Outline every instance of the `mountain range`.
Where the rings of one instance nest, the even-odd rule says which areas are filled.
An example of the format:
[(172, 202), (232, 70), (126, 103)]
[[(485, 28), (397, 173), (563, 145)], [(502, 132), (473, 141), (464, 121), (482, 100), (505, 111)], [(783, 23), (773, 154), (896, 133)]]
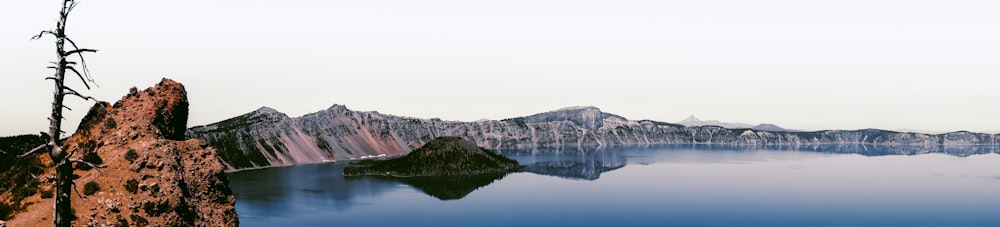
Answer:
[(697, 126), (718, 126), (726, 128), (736, 129), (741, 128), (747, 128), (756, 130), (767, 131), (788, 132), (797, 131), (795, 130), (789, 130), (778, 126), (773, 124), (764, 123), (764, 124), (753, 125), (744, 123), (739, 123), (723, 122), (716, 120), (702, 120), (692, 115), (687, 118), (677, 123), (678, 124), (690, 127)]
[(1000, 142), (1000, 135), (995, 135), (962, 131), (935, 135), (871, 129), (855, 130), (829, 130), (806, 132), (745, 128), (727, 128), (713, 125), (692, 126), (647, 120), (630, 120), (614, 114), (603, 112), (595, 107), (572, 107), (516, 118), (467, 122), (415, 118), (384, 114), (374, 111), (353, 111), (342, 105), (334, 105), (327, 109), (293, 118), (273, 109), (264, 107), (249, 113), (216, 123), (191, 128), (186, 131), (186, 137), (200, 139), (215, 147), (228, 171), (265, 167), (394, 156), (405, 154), (440, 136), (457, 136), (474, 142), (478, 146), (489, 149), (506, 150), (515, 149), (545, 151), (627, 145), (680, 144), (710, 144), (747, 147), (768, 146), (870, 145), (920, 147), (937, 150), (940, 146), (997, 146)]

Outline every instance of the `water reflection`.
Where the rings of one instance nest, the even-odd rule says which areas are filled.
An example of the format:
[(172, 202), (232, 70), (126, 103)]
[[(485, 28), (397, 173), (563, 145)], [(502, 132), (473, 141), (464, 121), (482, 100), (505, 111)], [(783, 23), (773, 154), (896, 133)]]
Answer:
[(626, 163), (604, 162), (591, 160), (589, 161), (550, 161), (533, 163), (524, 166), (524, 171), (542, 175), (553, 176), (566, 179), (581, 180), (595, 180), (599, 178), (602, 173), (618, 169), (624, 167)]
[(544, 155), (563, 156), (582, 155), (605, 159), (612, 156), (617, 152), (650, 151), (668, 151), (684, 150), (709, 151), (742, 152), (765, 151), (783, 151), (810, 152), (830, 154), (857, 154), (867, 156), (908, 155), (930, 154), (937, 153), (960, 157), (965, 157), (982, 154), (1000, 153), (1000, 146), (982, 145), (931, 145), (925, 146), (903, 145), (840, 144), (790, 145), (747, 146), (741, 145), (695, 144), (667, 144), (662, 145), (617, 146), (570, 148), (540, 148), (532, 149), (500, 150), (504, 155), (513, 156), (531, 156)]
[[(898, 160), (914, 163), (925, 162), (919, 166), (936, 166), (949, 161), (948, 156), (884, 157), (876, 164), (870, 156), (909, 155), (940, 153), (960, 157), (998, 152), (995, 147), (977, 146), (939, 146), (935, 148), (868, 146), (813, 146), (805, 147), (777, 146), (753, 148), (711, 145), (660, 145), (662, 146), (627, 147), (573, 150), (507, 150), (499, 152), (524, 164), (523, 173), (495, 174), (459, 177), (390, 178), (380, 177), (342, 177), (344, 163), (331, 163), (244, 171), (230, 174), (231, 186), (237, 197), (237, 208), (242, 223), (265, 224), (269, 222), (293, 223), (292, 219), (302, 219), (303, 214), (322, 214), (341, 213), (354, 215), (387, 209), (387, 203), (425, 204), (422, 200), (446, 200), (454, 204), (474, 203), (500, 196), (508, 196), (515, 199), (526, 195), (512, 192), (496, 192), (505, 188), (531, 188), (520, 193), (540, 193), (551, 187), (565, 187), (559, 193), (582, 193), (597, 185), (609, 184), (615, 190), (625, 190), (619, 185), (628, 185), (623, 177), (602, 179), (602, 175), (616, 170), (624, 174), (638, 174), (631, 178), (642, 179), (651, 177), (676, 179), (652, 181), (637, 180), (629, 190), (688, 202), (694, 207), (702, 201), (688, 201), (681, 197), (669, 197), (654, 190), (680, 190), (674, 194), (696, 193), (702, 190), (697, 188), (687, 189), (684, 185), (697, 185), (712, 189), (750, 187), (756, 190), (730, 192), (726, 195), (779, 189), (764, 187), (754, 182), (734, 183), (740, 181), (739, 177), (720, 181), (698, 180), (706, 174), (722, 180), (726, 175), (711, 175), (742, 167), (731, 165), (757, 166), (746, 171), (762, 171), (755, 176), (776, 175), (798, 180), (777, 181), (771, 183), (791, 185), (819, 176), (850, 173), (859, 162), (877, 166)], [(878, 171), (866, 172), (862, 171), (843, 179), (855, 179), (876, 172), (884, 174), (890, 170), (873, 167)], [(977, 176), (988, 181), (1000, 180), (1000, 176), (993, 172)], [(650, 182), (683, 182), (687, 179), (694, 179), (686, 184), (644, 185)], [(828, 163), (831, 157), (848, 158), (850, 162)], [(919, 176), (904, 175), (909, 178), (896, 177), (890, 178), (906, 183), (900, 179), (924, 179)], [(805, 171), (817, 171), (818, 168), (831, 171), (797, 175)], [(729, 198), (735, 200), (752, 200), (754, 196)], [(537, 174), (570, 180), (560, 180), (548, 177), (531, 177)], [(864, 184), (873, 185), (878, 184), (854, 182), (842, 185)], [(594, 188), (595, 195), (608, 191)], [(480, 193), (484, 196), (467, 197), (474, 192)], [(916, 181), (911, 185), (924, 185), (923, 181)], [(609, 197), (625, 195), (629, 192), (622, 192)], [(943, 174), (950, 180), (955, 174)], [(517, 186), (524, 183), (535, 187)], [(315, 221), (324, 217), (310, 217)], [(764, 182), (772, 178), (759, 178)], [(838, 179), (825, 179), (834, 183)], [(971, 161), (977, 158), (960, 158)], [(827, 197), (837, 197), (836, 192)], [(501, 203), (500, 198), (491, 203)], [(658, 163), (662, 165), (642, 167)], [(829, 187), (841, 187), (840, 183)], [(594, 195), (577, 196), (590, 198)], [(725, 204), (724, 200), (714, 202)]]
[(402, 188), (399, 184), (388, 180), (376, 178), (343, 178), (341, 174), (345, 165), (340, 163), (317, 164), (243, 171), (229, 174), (231, 188), (239, 199), (240, 206), (262, 213), (275, 214), (287, 214), (299, 207), (307, 206), (320, 209), (347, 210), (356, 205), (360, 204), (357, 200), (368, 197), (376, 198), (387, 192)]
[(461, 176), (437, 176), (415, 177), (397, 177), (375, 176), (346, 177), (344, 178), (358, 181), (370, 179), (374, 179), (397, 182), (412, 186), (426, 194), (441, 200), (453, 200), (463, 198), (472, 192), (476, 190), (499, 180), (508, 175), (510, 173), (490, 173), (484, 174)]

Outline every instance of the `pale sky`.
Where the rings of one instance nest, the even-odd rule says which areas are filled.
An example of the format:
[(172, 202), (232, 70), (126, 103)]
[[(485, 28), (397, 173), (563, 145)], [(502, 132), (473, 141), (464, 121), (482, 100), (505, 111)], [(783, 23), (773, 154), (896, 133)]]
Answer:
[[(317, 0), (260, 1), (256, 0), (177, 0), (171, 1), (83, 0), (70, 17), (69, 34), (79, 45), (101, 50), (87, 59), (100, 87), (88, 92), (95, 97), (114, 102), (132, 87), (147, 88), (166, 76), (186, 85), (191, 105), (190, 126), (212, 123), (268, 106), (296, 117), (342, 103), (355, 110), (373, 110), (394, 115), (467, 121), (516, 117), (570, 106), (589, 105), (627, 118), (677, 122), (692, 114), (704, 119), (749, 123), (773, 123), (786, 128), (809, 130), (859, 128), (1000, 131), (1000, 1), (965, 1), (861, 0), (817, 1), (779, 0), (653, 1), (510, 0), (504, 1), (381, 0), (361, 1)], [(60, 0), (3, 0), (0, 4), (0, 107), (0, 136), (46, 131), (51, 89), (47, 64), (55, 59), (52, 38), (28, 41), (41, 30), (54, 28)], [(66, 128), (73, 131), (90, 104), (73, 100)]]

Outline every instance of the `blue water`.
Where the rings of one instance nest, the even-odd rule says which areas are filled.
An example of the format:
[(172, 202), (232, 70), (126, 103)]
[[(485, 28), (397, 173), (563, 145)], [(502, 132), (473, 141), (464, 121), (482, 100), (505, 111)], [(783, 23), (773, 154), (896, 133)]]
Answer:
[(361, 226), (658, 226), (895, 226), (1000, 226), (1000, 155), (991, 153), (956, 156), (941, 153), (867, 156), (849, 153), (784, 150), (750, 150), (686, 147), (610, 148), (594, 151), (529, 151), (504, 153), (526, 165), (526, 171), (506, 175), (453, 179), (413, 179), (405, 181), (370, 177), (346, 178), (340, 176), (344, 163), (318, 164), (237, 172), (229, 175), (237, 200), (236, 206), (242, 226), (323, 226), (336, 225)]

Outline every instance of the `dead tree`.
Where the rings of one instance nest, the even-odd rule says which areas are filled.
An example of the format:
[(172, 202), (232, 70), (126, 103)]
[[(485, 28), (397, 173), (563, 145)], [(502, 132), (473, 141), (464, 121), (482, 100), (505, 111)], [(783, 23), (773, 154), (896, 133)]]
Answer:
[[(48, 142), (18, 156), (18, 158), (28, 156), (39, 151), (47, 151), (56, 170), (55, 181), (55, 197), (53, 219), (53, 226), (69, 226), (73, 218), (70, 197), (73, 186), (73, 163), (80, 163), (95, 167), (100, 167), (79, 159), (72, 158), (73, 152), (64, 150), (59, 137), (64, 133), (61, 128), (63, 118), (63, 109), (72, 110), (63, 104), (64, 98), (68, 95), (77, 97), (87, 100), (98, 101), (94, 98), (85, 95), (67, 86), (65, 78), (68, 71), (80, 79), (85, 87), (89, 90), (94, 81), (90, 76), (83, 56), (84, 52), (97, 52), (92, 49), (79, 48), (76, 43), (67, 36), (66, 31), (67, 19), (70, 13), (79, 4), (74, 0), (63, 0), (62, 6), (55, 29), (43, 31), (31, 39), (39, 39), (46, 35), (54, 36), (56, 47), (57, 61), (50, 63), (54, 65), (47, 67), (55, 70), (54, 76), (44, 78), (53, 81), (54, 85), (53, 101), (51, 107), (51, 114), (49, 118)], [(70, 57), (78, 56), (79, 62), (71, 61)]]

